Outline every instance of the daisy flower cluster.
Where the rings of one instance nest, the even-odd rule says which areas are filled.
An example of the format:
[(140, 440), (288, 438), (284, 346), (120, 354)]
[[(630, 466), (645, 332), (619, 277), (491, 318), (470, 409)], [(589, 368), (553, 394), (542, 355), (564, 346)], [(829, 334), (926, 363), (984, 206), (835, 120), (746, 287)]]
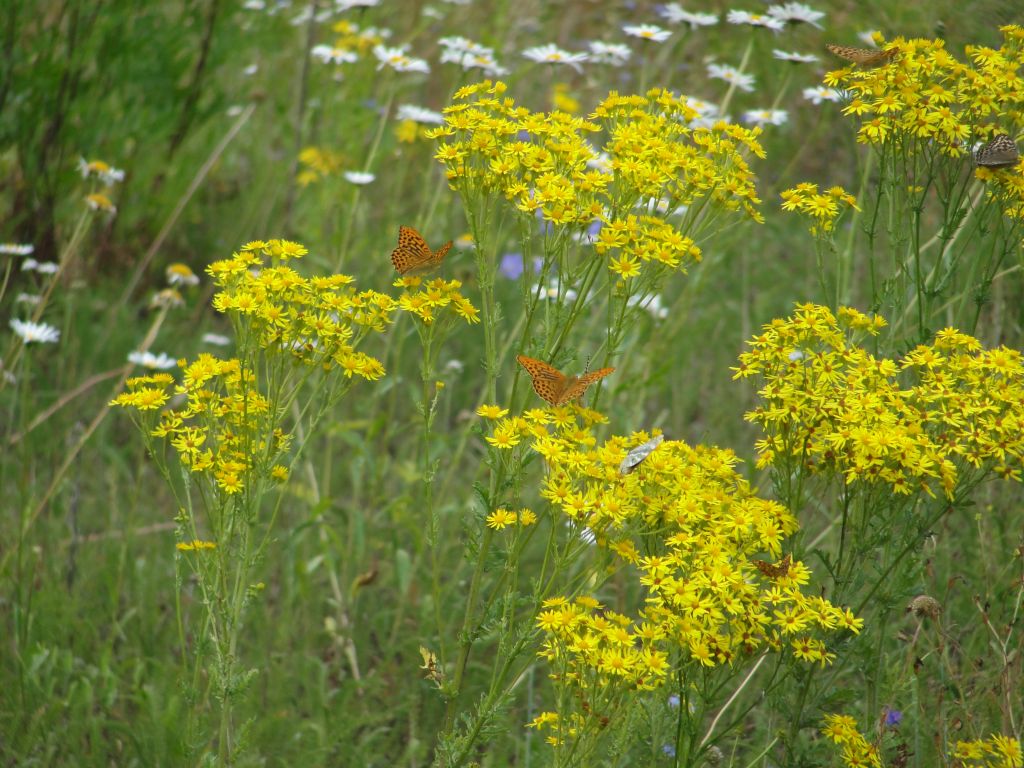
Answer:
[(550, 410), (547, 426), (528, 417), (531, 450), (543, 457), (547, 470), (540, 494), (578, 536), (589, 530), (594, 542), (643, 588), (643, 604), (634, 618), (608, 610), (594, 597), (548, 599), (536, 621), (545, 638), (539, 655), (551, 664), (556, 687), (573, 692), (560, 701), (587, 701), (590, 706), (545, 713), (533, 725), (549, 729), (551, 743), (562, 744), (602, 718), (611, 718), (626, 696), (637, 691), (661, 688), (681, 674), (688, 680), (701, 669), (737, 664), (769, 647), (799, 662), (826, 665), (835, 657), (825, 644), (829, 634), (860, 631), (863, 622), (848, 611), (804, 590), (812, 574), (803, 563), (781, 553), (785, 540), (797, 530), (797, 521), (787, 509), (776, 502), (759, 498), (734, 468), (739, 460), (730, 450), (663, 440), (626, 475), (621, 468), (629, 450), (651, 439), (646, 431), (597, 443), (588, 426), (598, 420), (592, 412), (574, 407)]
[(971, 139), (984, 138), (1000, 131), (1017, 132), (1024, 121), (1021, 116), (1024, 105), (1024, 77), (1021, 73), (1024, 26), (1009, 25), (1000, 27), (1005, 43), (998, 49), (972, 45), (965, 48), (970, 63), (961, 62), (948, 52), (942, 40), (896, 38), (884, 47), (893, 54), (887, 63), (873, 67), (848, 67), (827, 73), (824, 85), (849, 92), (851, 99), (842, 111), (861, 120), (857, 141), (875, 145), (893, 145), (908, 153), (916, 153), (931, 149), (948, 156), (959, 157), (968, 153)]
[(839, 216), (849, 208), (860, 210), (857, 206), (855, 197), (839, 186), (833, 186), (824, 193), (819, 193), (818, 185), (811, 183), (801, 183), (795, 187), (781, 192), (783, 211), (795, 211), (807, 217), (811, 223), (809, 229), (812, 235), (824, 234), (832, 231)]
[[(101, 160), (87, 161), (80, 157), (78, 167), (83, 179), (97, 179), (104, 187), (109, 188), (123, 180), (125, 176), (124, 171), (116, 168)], [(107, 191), (95, 191), (85, 196), (85, 203), (90, 210), (103, 212), (113, 216), (118, 211)]]
[[(445, 165), (450, 185), (470, 201), (480, 196), (501, 195), (521, 213), (582, 234), (597, 220), (603, 225), (594, 246), (599, 255), (612, 257), (611, 268), (624, 278), (639, 274), (640, 264), (654, 261), (677, 269), (699, 259), (701, 253), (693, 241), (664, 219), (672, 210), (707, 200), (712, 211), (737, 211), (759, 222), (754, 177), (744, 155), (765, 156), (757, 140), (758, 130), (720, 122), (711, 127), (688, 127), (701, 116), (684, 98), (658, 88), (642, 96), (608, 95), (587, 120), (558, 110), (547, 113), (534, 113), (503, 96), (505, 85), (487, 82), (461, 89), (455, 96), (456, 103), (445, 110), (446, 123), (431, 134), (441, 140), (435, 157)], [(628, 212), (648, 200), (665, 201), (662, 215), (638, 216)], [(606, 138), (601, 153), (587, 140), (589, 136)]]
[(508, 74), (509, 70), (498, 63), (493, 49), (461, 36), (449, 36), (441, 38), (439, 42), (442, 48), (440, 56), (441, 63), (456, 63), (465, 71), (479, 69), (487, 77), (499, 77)]
[(355, 62), (378, 47), (383, 47), (384, 42), (391, 36), (390, 30), (373, 27), (360, 28), (358, 24), (344, 19), (335, 23), (331, 28), (337, 36), (331, 45), (323, 44), (314, 46), (310, 54), (321, 62), (335, 65)]
[(758, 442), (758, 466), (777, 465), (788, 471), (801, 466), (812, 472), (841, 474), (847, 482), (886, 483), (895, 494), (927, 493), (952, 498), (958, 484), (973, 485), (991, 472), (1019, 482), (1024, 451), (1024, 364), (1021, 352), (1004, 347), (987, 350), (976, 339), (950, 328), (939, 332), (931, 345), (920, 345), (898, 360), (876, 357), (851, 341), (853, 336), (878, 334), (886, 321), (843, 307), (835, 317), (827, 307), (805, 303), (790, 317), (773, 321), (748, 343), (753, 349), (740, 355), (736, 378), (759, 376), (761, 404), (745, 417), (760, 426), (766, 436)]

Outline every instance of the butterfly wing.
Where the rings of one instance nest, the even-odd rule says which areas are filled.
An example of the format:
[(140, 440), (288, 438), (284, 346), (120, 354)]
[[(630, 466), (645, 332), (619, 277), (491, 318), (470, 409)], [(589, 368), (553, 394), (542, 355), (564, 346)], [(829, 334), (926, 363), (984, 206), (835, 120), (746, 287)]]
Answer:
[(432, 269), (440, 265), (453, 244), (453, 241), (448, 241), (432, 254), (429, 260), (429, 268)]
[(533, 388), (537, 395), (547, 402), (553, 405), (561, 405), (568, 379), (559, 371), (545, 362), (519, 354), (517, 361), (530, 375)]
[(403, 275), (410, 271), (421, 267), (430, 260), (432, 254), (424, 238), (413, 227), (400, 226), (398, 245), (391, 254), (391, 261), (397, 271)]
[(886, 63), (895, 56), (897, 49), (893, 48), (887, 49), (881, 51), (840, 45), (829, 44), (825, 46), (830, 52), (839, 57), (863, 66), (872, 67)]
[(996, 169), (1011, 167), (1017, 165), (1020, 157), (1016, 142), (1007, 134), (1003, 133), (997, 135), (978, 150), (976, 156), (976, 162), (979, 166)]
[(609, 367), (588, 373), (569, 381), (568, 385), (555, 405), (562, 405), (575, 400), (582, 396), (586, 390), (594, 383), (613, 372), (615, 368)]

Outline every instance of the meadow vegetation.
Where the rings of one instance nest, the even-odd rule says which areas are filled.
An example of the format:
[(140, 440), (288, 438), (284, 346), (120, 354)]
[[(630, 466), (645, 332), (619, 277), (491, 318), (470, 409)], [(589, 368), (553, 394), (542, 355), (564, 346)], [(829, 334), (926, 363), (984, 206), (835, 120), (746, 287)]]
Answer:
[(517, 0), (208, 0), (156, 3), (20, 0), (0, 13), (0, 316), (0, 620), (0, 763), (12, 766), (557, 766), (1024, 768), (1021, 615), (1024, 599), (1024, 289), (1021, 246), (1024, 235), (1024, 29), (1012, 3), (678, 3)]

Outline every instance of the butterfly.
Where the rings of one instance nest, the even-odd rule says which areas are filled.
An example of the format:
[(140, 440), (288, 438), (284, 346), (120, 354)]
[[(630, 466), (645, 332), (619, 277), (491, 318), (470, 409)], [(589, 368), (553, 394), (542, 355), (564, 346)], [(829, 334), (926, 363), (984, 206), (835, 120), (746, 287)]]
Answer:
[(400, 226), (398, 245), (391, 254), (391, 261), (395, 268), (400, 274), (413, 276), (432, 271), (440, 265), (453, 243), (449, 241), (440, 247), (436, 252), (433, 253), (420, 233), (412, 227)]
[(827, 44), (826, 48), (836, 56), (866, 67), (876, 67), (888, 63), (898, 52), (898, 48), (891, 48), (883, 50), (866, 49), (841, 45)]
[(977, 150), (975, 158), (978, 166), (996, 169), (1011, 167), (1017, 165), (1020, 156), (1016, 143), (1008, 134), (1000, 133)]
[(575, 400), (582, 396), (589, 386), (613, 372), (614, 368), (608, 367), (579, 376), (567, 376), (545, 362), (519, 354), (516, 359), (531, 376), (533, 389), (544, 400), (554, 406), (560, 406)]
[(621, 463), (619, 469), (620, 475), (625, 475), (630, 473), (656, 449), (664, 440), (664, 435), (658, 435), (644, 443), (631, 449)]
[(772, 564), (762, 560), (754, 560), (753, 563), (758, 570), (765, 576), (774, 580), (779, 578), (788, 576), (792, 563), (792, 555), (787, 555), (782, 560), (775, 564)]

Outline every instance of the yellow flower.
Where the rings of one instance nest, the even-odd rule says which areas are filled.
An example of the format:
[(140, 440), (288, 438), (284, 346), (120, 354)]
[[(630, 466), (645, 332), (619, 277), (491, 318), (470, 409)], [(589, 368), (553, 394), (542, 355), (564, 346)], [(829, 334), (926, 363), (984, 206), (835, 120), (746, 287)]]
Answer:
[(503, 508), (499, 508), (487, 516), (486, 521), (487, 526), (495, 530), (500, 530), (510, 525), (515, 524), (517, 517), (516, 513)]
[(487, 419), (497, 419), (502, 418), (508, 414), (508, 409), (495, 405), (482, 405), (476, 410), (477, 415)]

